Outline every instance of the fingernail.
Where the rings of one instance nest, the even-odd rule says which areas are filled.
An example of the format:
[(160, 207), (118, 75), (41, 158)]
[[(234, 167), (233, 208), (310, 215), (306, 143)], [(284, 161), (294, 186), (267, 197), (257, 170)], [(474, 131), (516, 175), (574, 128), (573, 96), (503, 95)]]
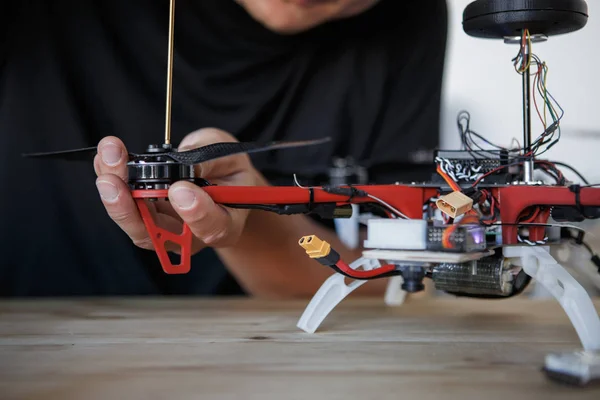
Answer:
[(98, 181), (96, 184), (97, 188), (102, 199), (109, 202), (114, 202), (118, 198), (119, 192), (117, 187), (111, 183), (107, 181)]
[(111, 143), (107, 143), (101, 147), (100, 152), (104, 163), (110, 166), (114, 166), (114, 165), (118, 164), (122, 157), (122, 149), (115, 144)]
[(196, 201), (196, 197), (194, 193), (190, 190), (186, 188), (178, 188), (173, 191), (172, 196), (172, 201), (181, 209), (188, 209), (192, 208)]

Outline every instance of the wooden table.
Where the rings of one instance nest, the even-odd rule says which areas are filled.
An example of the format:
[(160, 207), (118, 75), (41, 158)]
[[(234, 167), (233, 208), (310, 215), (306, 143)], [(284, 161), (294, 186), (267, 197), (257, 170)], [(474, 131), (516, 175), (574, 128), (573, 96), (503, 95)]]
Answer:
[(555, 399), (600, 399), (600, 388), (573, 389), (549, 382), (540, 371), (545, 353), (579, 348), (577, 336), (557, 303), (521, 299), (498, 301), (446, 299), (440, 300), (414, 300), (399, 308), (386, 308), (380, 300), (347, 299), (326, 321), (322, 330), (313, 335), (298, 331), (296, 324), (306, 302), (268, 302), (238, 299), (138, 299), (0, 301), (0, 399), (7, 399), (255, 399), (366, 399), (379, 398), (402, 399), (513, 399), (524, 398)]

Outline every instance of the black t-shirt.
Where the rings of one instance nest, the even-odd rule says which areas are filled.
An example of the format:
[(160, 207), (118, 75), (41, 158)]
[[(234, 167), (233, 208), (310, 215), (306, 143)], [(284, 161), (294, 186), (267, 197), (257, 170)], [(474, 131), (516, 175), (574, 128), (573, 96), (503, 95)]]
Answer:
[[(105, 135), (119, 136), (131, 151), (141, 151), (149, 144), (163, 140), (168, 19), (168, 1), (127, 0), (98, 0), (60, 1), (31, 0), (4, 2), (0, 15), (0, 132), (3, 140), (0, 149), (2, 195), (0, 199), (0, 295), (8, 296), (153, 294), (166, 293), (205, 295), (239, 293), (239, 289), (213, 251), (205, 250), (193, 257), (192, 273), (174, 277), (163, 273), (154, 252), (137, 249), (107, 215), (98, 197), (92, 163), (75, 163), (21, 158), (21, 153), (93, 146)], [(422, 178), (422, 164), (438, 142), (441, 85), (446, 41), (446, 6), (443, 0), (419, 1), (381, 0), (374, 8), (356, 17), (329, 23), (298, 35), (278, 35), (264, 28), (233, 0), (178, 0), (176, 10), (172, 132), (175, 145), (188, 133), (203, 127), (217, 127), (233, 133), (240, 141), (292, 140), (333, 137), (331, 144), (300, 151), (289, 150), (253, 155), (254, 164), (276, 183), (292, 184), (291, 175), (325, 167), (333, 156), (350, 156), (370, 168), (370, 182), (385, 183), (392, 181)], [(276, 180), (282, 173), (289, 175), (284, 182)], [(395, 170), (382, 167), (395, 162)]]

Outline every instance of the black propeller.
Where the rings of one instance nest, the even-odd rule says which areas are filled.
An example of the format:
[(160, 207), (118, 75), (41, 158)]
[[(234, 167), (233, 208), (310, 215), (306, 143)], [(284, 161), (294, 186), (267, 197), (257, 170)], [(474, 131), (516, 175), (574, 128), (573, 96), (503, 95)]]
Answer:
[(315, 140), (284, 142), (272, 142), (268, 144), (262, 144), (254, 142), (230, 142), (216, 143), (212, 144), (188, 151), (167, 153), (169, 157), (183, 164), (189, 165), (207, 161), (230, 155), (242, 153), (248, 153), (246, 154), (289, 148), (294, 148), (322, 144), (330, 141), (330, 138), (324, 138)]
[(41, 158), (58, 159), (72, 161), (89, 161), (95, 155), (97, 151), (97, 147), (88, 147), (84, 148), (62, 151), (49, 152), (37, 153), (29, 153), (23, 154), (23, 157), (27, 157), (34, 158), (34, 157)]
[[(254, 142), (225, 142), (212, 144), (195, 149), (180, 152), (176, 150), (156, 148), (156, 151), (150, 151), (142, 154), (134, 153), (129, 153), (129, 161), (137, 161), (157, 156), (168, 157), (177, 162), (188, 165), (196, 164), (239, 153), (254, 153), (288, 148), (292, 148), (323, 144), (331, 140), (329, 137), (320, 139), (300, 141), (260, 143)], [(23, 157), (57, 159), (71, 161), (88, 161), (92, 159), (97, 152), (97, 147), (89, 147), (85, 148), (62, 151), (23, 154)]]

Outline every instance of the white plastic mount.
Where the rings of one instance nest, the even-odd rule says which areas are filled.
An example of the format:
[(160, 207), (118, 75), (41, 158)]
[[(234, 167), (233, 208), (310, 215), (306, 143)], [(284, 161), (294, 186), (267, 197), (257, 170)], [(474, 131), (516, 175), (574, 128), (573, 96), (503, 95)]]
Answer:
[[(346, 277), (340, 273), (336, 273), (326, 280), (311, 300), (297, 324), (297, 327), (308, 333), (314, 333), (331, 311), (351, 293), (358, 288), (367, 282), (366, 280), (354, 280), (347, 285), (345, 281)], [(405, 292), (400, 289), (402, 282), (402, 277), (391, 277), (385, 297), (386, 303), (393, 305), (399, 305), (404, 302)], [(379, 260), (360, 257), (348, 266), (355, 270), (361, 268), (366, 271), (375, 269), (381, 266)]]
[(569, 318), (582, 343), (583, 349), (587, 351), (600, 350), (600, 318), (588, 293), (551, 255), (547, 246), (520, 246), (516, 247), (505, 247), (503, 251), (504, 256), (510, 258), (520, 258), (524, 271), (552, 294), (560, 304)]

